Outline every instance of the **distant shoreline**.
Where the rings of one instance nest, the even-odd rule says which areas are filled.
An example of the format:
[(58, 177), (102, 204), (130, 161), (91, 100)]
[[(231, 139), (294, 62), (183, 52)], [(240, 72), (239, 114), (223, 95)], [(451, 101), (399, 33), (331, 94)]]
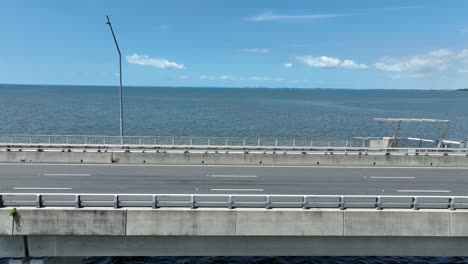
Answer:
[(455, 91), (468, 91), (468, 88), (464, 88), (462, 89), (458, 89)]
[[(204, 87), (200, 86), (146, 86), (124, 85), (124, 89), (127, 88), (158, 88), (191, 89), (262, 89), (295, 90), (332, 90), (365, 91), (445, 91), (449, 92), (458, 91), (468, 91), (468, 88), (458, 89), (400, 89), (396, 88), (392, 89), (372, 88), (365, 88), (361, 89), (355, 88), (345, 88), (329, 87), (325, 88), (319, 87), (312, 87), (308, 88), (304, 87), (301, 88), (297, 87), (226, 87), (208, 86)], [(6, 86), (34, 86), (38, 87), (57, 86), (82, 87), (99, 87), (114, 88), (119, 86), (117, 85), (84, 85), (62, 84), (14, 84), (0, 83), (0, 88)]]

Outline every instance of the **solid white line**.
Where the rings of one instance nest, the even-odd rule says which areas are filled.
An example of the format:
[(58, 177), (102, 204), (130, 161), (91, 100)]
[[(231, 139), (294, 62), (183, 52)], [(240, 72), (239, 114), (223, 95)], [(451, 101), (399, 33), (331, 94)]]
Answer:
[(206, 176), (217, 178), (255, 178), (258, 176), (254, 175), (208, 175)]
[(409, 192), (413, 193), (413, 192), (415, 193), (419, 192), (420, 193), (449, 193), (452, 191), (448, 190), (397, 190), (397, 192)]
[(416, 177), (392, 177), (378, 176), (374, 176), (376, 177), (371, 177), (369, 178), (376, 179), (413, 179)]
[(262, 192), (265, 190), (263, 189), (211, 189), (211, 191), (238, 191), (255, 192)]
[(91, 174), (39, 174), (37, 175), (48, 176), (91, 176)]
[(51, 188), (35, 187), (16, 187), (12, 189), (19, 190), (70, 190), (73, 188)]

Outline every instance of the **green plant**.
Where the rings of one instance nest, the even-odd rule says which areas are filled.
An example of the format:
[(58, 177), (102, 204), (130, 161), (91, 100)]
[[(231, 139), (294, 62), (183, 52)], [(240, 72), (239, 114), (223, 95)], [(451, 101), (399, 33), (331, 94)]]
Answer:
[(9, 211), (9, 215), (10, 217), (14, 217), (17, 216), (17, 210), (18, 209), (14, 208)]

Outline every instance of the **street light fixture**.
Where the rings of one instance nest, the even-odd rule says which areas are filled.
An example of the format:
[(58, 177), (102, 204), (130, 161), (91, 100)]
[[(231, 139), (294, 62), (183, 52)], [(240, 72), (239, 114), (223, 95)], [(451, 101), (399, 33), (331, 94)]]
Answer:
[(110, 28), (119, 56), (119, 68), (120, 88), (120, 131), (121, 141), (123, 145), (124, 128), (123, 125), (123, 106), (122, 79), (122, 65), (121, 52), (116, 38), (113, 30), (112, 25), (108, 16), (106, 16), (107, 20), (106, 24), (108, 24)]

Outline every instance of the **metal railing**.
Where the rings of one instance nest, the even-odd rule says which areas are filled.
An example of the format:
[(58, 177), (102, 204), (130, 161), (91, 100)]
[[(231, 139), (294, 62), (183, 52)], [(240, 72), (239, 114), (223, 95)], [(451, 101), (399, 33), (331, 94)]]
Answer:
[(325, 138), (311, 138), (307, 139), (303, 138), (276, 138), (228, 137), (183, 137), (161, 136), (126, 136), (122, 137), (118, 136), (82, 135), (26, 135), (0, 134), (0, 143), (5, 144), (59, 144), (64, 145), (68, 144), (73, 145), (151, 145), (178, 146), (230, 146), (261, 147), (265, 146), (288, 147), (366, 147), (367, 139), (355, 138), (347, 139)]
[(168, 207), (189, 208), (193, 209), (200, 208), (224, 208), (228, 209), (243, 208), (262, 208), (266, 209), (279, 208), (300, 208), (304, 209), (319, 208), (333, 208), (342, 210), (351, 208), (384, 209), (448, 209), (452, 210), (461, 209), (468, 209), (468, 196), (383, 196), (361, 195), (251, 195), (207, 194), (81, 194), (59, 193), (49, 194), (29, 193), (2, 193), (0, 197), (0, 207), (34, 207), (38, 208), (49, 207), (69, 207), (80, 208), (103, 207), (119, 208), (138, 207), (147, 207), (155, 209)]
[(468, 143), (462, 140), (457, 147), (442, 148), (415, 146), (410, 145), (403, 147), (371, 147), (370, 140), (376, 140), (380, 138), (370, 138), (332, 139), (323, 138), (307, 139), (275, 138), (222, 137), (177, 137), (155, 136), (127, 136), (123, 137), (113, 136), (71, 135), (0, 135), (0, 146), (7, 150), (11, 148), (26, 148), (40, 150), (47, 149), (61, 151), (71, 151), (75, 149), (97, 149), (101, 150), (132, 149), (147, 150), (151, 149), (162, 150), (207, 150), (246, 151), (250, 150), (281, 151), (296, 151), (318, 153), (352, 153), (365, 154), (369, 153), (430, 155), (449, 154), (468, 154)]

